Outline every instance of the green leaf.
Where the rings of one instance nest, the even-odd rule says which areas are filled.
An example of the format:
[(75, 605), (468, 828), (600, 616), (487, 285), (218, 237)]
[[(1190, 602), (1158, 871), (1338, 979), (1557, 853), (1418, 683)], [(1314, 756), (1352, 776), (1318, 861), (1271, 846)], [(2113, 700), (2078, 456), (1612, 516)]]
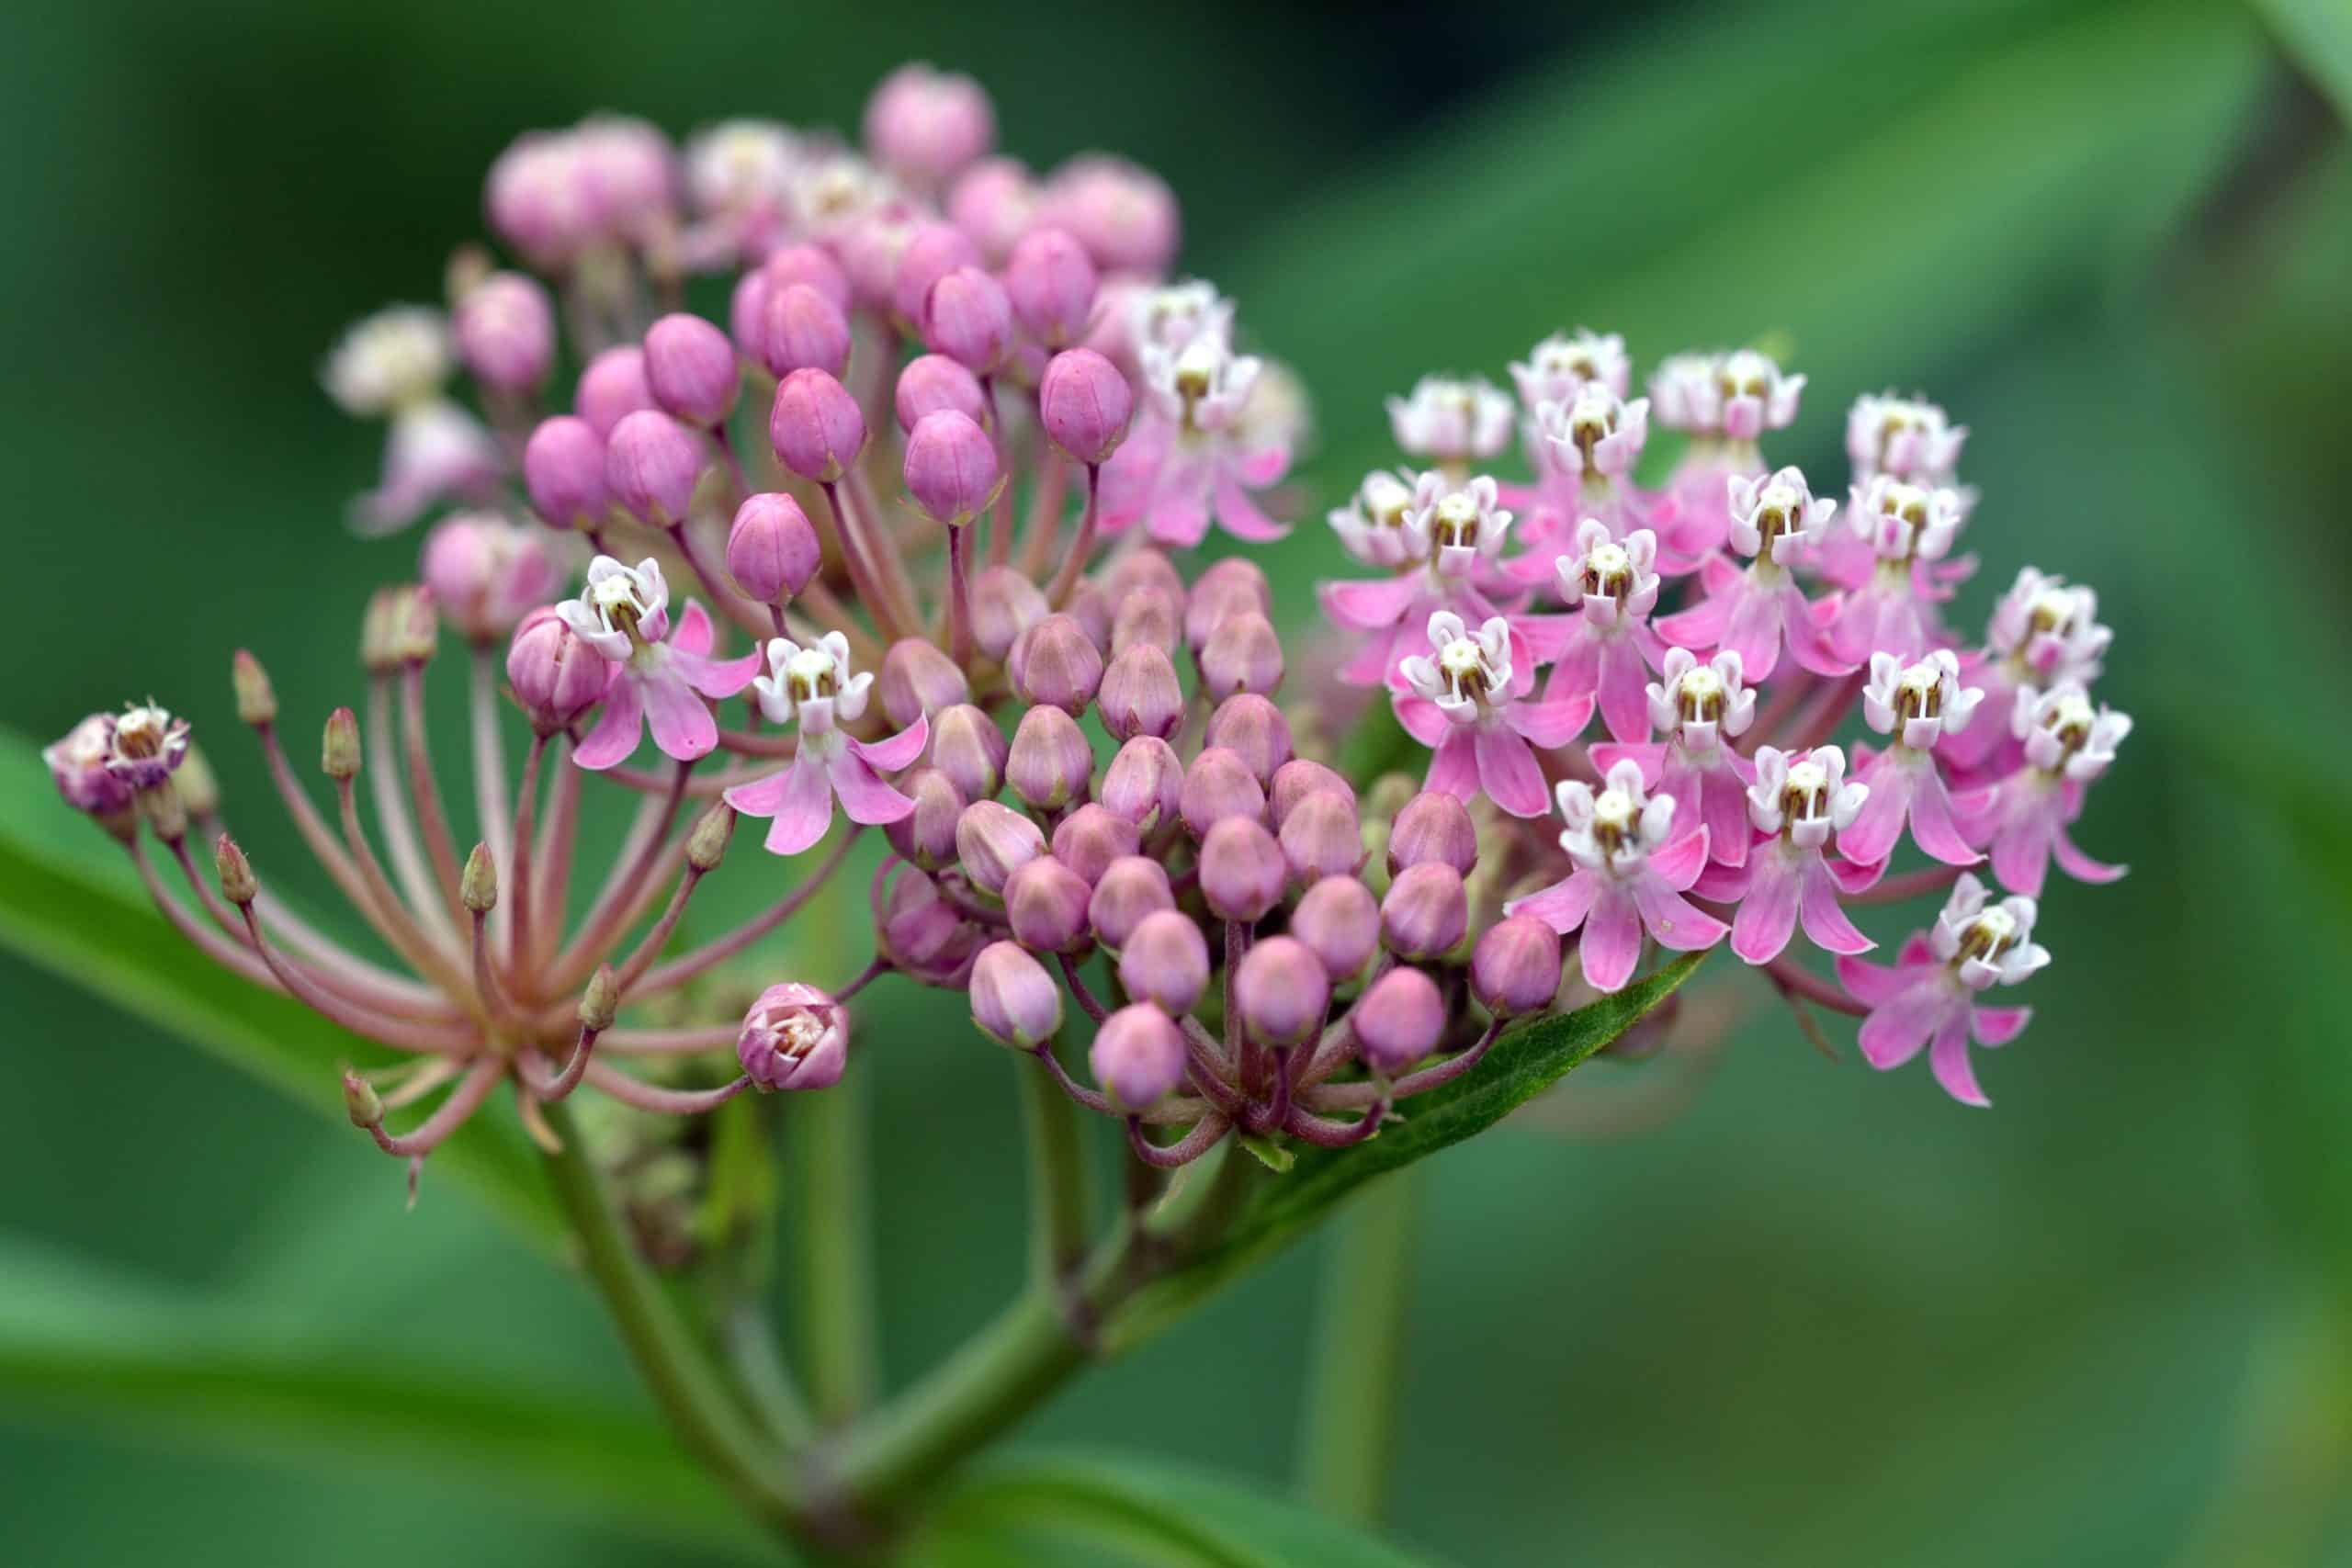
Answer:
[(1303, 1151), (1289, 1174), (1263, 1182), (1225, 1235), (1204, 1254), (1142, 1291), (1116, 1312), (1105, 1328), (1105, 1342), (1114, 1348), (1138, 1342), (1237, 1276), (1304, 1235), (1364, 1182), (1430, 1156), (1495, 1124), (1623, 1033), (1681, 985), (1706, 955), (1685, 953), (1626, 990), (1513, 1032), (1498, 1041), (1477, 1068), (1458, 1080), (1405, 1103), (1401, 1121), (1351, 1149)]
[[(375, 1063), (384, 1053), (281, 994), (260, 989), (214, 964), (172, 930), (154, 910), (124, 853), (58, 799), (35, 746), (13, 732), (0, 730), (0, 946), (79, 987), (130, 1015), (215, 1055), (326, 1115), (343, 1119), (339, 1070), (345, 1062)], [(510, 1116), (479, 1115), (432, 1156), (431, 1175), (455, 1177), (537, 1245), (552, 1250), (562, 1233), (529, 1146)], [(399, 1179), (388, 1159), (386, 1179)]]
[(2352, 14), (2340, 0), (2253, 0), (2253, 10), (2265, 20), (2278, 46), (2330, 99), (2341, 118), (2352, 122)]
[(979, 1568), (983, 1564), (1069, 1561), (1167, 1568), (1410, 1568), (1431, 1560), (1411, 1555), (1353, 1529), (1235, 1483), (1183, 1467), (1124, 1458), (1050, 1453), (1017, 1455), (978, 1467), (937, 1504), (906, 1555), (923, 1568)]

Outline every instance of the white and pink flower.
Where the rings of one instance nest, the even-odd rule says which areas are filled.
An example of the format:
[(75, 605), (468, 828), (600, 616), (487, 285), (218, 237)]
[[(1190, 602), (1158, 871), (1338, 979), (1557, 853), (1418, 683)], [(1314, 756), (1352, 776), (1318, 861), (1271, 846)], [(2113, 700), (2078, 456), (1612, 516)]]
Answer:
[(1514, 658), (1512, 629), (1501, 616), (1488, 618), (1474, 636), (1457, 615), (1441, 610), (1426, 623), (1430, 654), (1407, 657), (1399, 667), (1406, 687), (1392, 698), (1398, 720), (1413, 737), (1434, 750), (1425, 786), (1468, 801), (1482, 792), (1504, 811), (1521, 818), (1542, 817), (1547, 807), (1543, 772), (1532, 749), (1564, 746), (1581, 731), (1593, 711), (1590, 698), (1559, 702), (1525, 700), (1533, 680), (1523, 655)]
[(831, 827), (835, 798), (854, 823), (885, 826), (912, 814), (916, 804), (881, 776), (911, 766), (929, 740), (928, 720), (922, 716), (893, 737), (871, 742), (855, 739), (842, 727), (862, 719), (869, 704), (873, 672), (852, 672), (845, 635), (833, 630), (808, 648), (785, 638), (771, 639), (764, 648), (768, 673), (751, 682), (764, 716), (776, 726), (798, 725), (798, 739), (793, 761), (778, 773), (727, 791), (726, 802), (745, 816), (773, 819), (763, 845), (772, 854), (795, 855), (820, 841)]
[(612, 667), (599, 720), (573, 754), (579, 766), (594, 771), (612, 767), (632, 755), (649, 726), (658, 749), (676, 761), (691, 762), (709, 753), (718, 743), (718, 727), (705, 698), (724, 699), (741, 692), (758, 670), (756, 653), (729, 661), (711, 659), (715, 628), (700, 604), (690, 600), (673, 626), (668, 612), (668, 590), (658, 562), (649, 558), (632, 569), (607, 555), (592, 561), (582, 595), (556, 606), (563, 624)]
[(1976, 1080), (1968, 1052), (1970, 1041), (1990, 1048), (2006, 1044), (2019, 1033), (2030, 1018), (2030, 1008), (1980, 1007), (1975, 997), (1995, 986), (2018, 984), (2049, 963), (2049, 953), (2030, 940), (2038, 908), (2032, 898), (2015, 895), (1993, 905), (1983, 884), (1974, 875), (1962, 874), (1931, 931), (1907, 941), (1892, 970), (1843, 955), (1836, 961), (1839, 978), (1852, 997), (1871, 1009), (1860, 1030), (1859, 1043), (1865, 1059), (1881, 1070), (1901, 1066), (1927, 1047), (1938, 1082), (1958, 1101), (1979, 1107), (1990, 1104)]

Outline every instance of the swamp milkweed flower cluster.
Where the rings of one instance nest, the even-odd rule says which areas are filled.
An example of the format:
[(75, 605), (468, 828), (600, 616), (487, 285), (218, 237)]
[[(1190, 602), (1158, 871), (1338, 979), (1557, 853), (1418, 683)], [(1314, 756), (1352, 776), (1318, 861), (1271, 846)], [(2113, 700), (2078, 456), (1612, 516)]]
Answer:
[[(382, 589), (363, 617), (364, 700), (325, 719), (320, 807), (256, 657), (234, 655), (234, 697), (297, 829), (390, 961), (351, 951), (275, 897), (236, 841), (185, 720), (151, 702), (86, 718), (46, 753), (62, 797), (118, 839), (185, 940), (398, 1058), (345, 1078), (350, 1119), (412, 1170), (503, 1089), (543, 1145), (563, 1142), (550, 1111), (584, 1089), (648, 1112), (694, 1115), (744, 1093), (823, 1094), (877, 1047), (855, 1024), (868, 986), (903, 983), (966, 993), (974, 1023), (1069, 1101), (1114, 1121), (1142, 1167), (1185, 1166), (1231, 1140), (1342, 1147), (1373, 1138), (1415, 1097), (1472, 1073), (1507, 1027), (1628, 986), (1650, 954), (1727, 946), (1794, 1005), (1855, 1014), (1866, 1059), (1892, 1068), (1923, 1052), (1953, 1098), (1983, 1103), (1968, 1047), (2007, 1043), (2028, 1014), (1977, 1000), (2046, 964), (2034, 904), (2051, 867), (2091, 882), (2120, 874), (2076, 848), (2072, 831), (2131, 725), (2092, 696), (2109, 641), (2091, 590), (2027, 568), (1976, 638), (1947, 618), (1978, 495), (1959, 478), (1965, 432), (1922, 398), (1862, 395), (1848, 415), (1845, 497), (1766, 452), (1797, 416), (1806, 381), (1753, 348), (1668, 355), (1637, 396), (1625, 344), (1585, 330), (1546, 338), (1497, 384), (1433, 376), (1387, 404), (1399, 465), (1368, 474), (1328, 521), (1354, 573), (1320, 584), (1318, 643), (1345, 638), (1343, 658), (1296, 658), (1266, 573), (1244, 552), (1194, 559), (1212, 537), (1249, 547), (1289, 531), (1306, 402), (1217, 288), (1178, 273), (1179, 209), (1164, 184), (1125, 161), (1085, 155), (1043, 175), (996, 151), (989, 100), (967, 80), (910, 66), (875, 95), (861, 147), (761, 120), (727, 121), (685, 142), (616, 117), (523, 138), (491, 170), (484, 209), (495, 244), (457, 254), (445, 307), (399, 306), (355, 326), (324, 367), (335, 400), (388, 429), (383, 477), (352, 515), (375, 536), (429, 520), (415, 580)], [(885, 841), (865, 892), (874, 956), (852, 974), (786, 969), (793, 919), (827, 892), (871, 829)], [(454, 631), (471, 668), (470, 845), (429, 746), (424, 668)], [(723, 866), (772, 895), (753, 919), (692, 946), (676, 940), (697, 890)], [(1849, 909), (1941, 895), (1942, 909), (1884, 965)], [(1343, 777), (1335, 743), (1395, 721), (1419, 759), (1376, 779)], [(639, 802), (583, 901), (582, 790)], [(1657, 489), (1635, 479), (1654, 431), (1680, 446)], [(741, 981), (740, 1016), (696, 1015), (719, 974)]]

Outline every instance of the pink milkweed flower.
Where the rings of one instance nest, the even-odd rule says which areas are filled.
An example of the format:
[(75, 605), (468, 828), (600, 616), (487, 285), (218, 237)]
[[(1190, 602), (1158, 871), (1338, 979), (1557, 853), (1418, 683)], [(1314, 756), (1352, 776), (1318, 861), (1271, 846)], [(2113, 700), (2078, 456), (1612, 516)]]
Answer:
[(1908, 940), (1892, 970), (1844, 955), (1836, 961), (1839, 978), (1853, 998), (1872, 1009), (1860, 1030), (1859, 1043), (1865, 1059), (1882, 1071), (1902, 1066), (1932, 1042), (1929, 1062), (1939, 1082), (1956, 1100), (1980, 1107), (1990, 1103), (1976, 1081), (1967, 1050), (1971, 1036), (1981, 1045), (1996, 1048), (2014, 1039), (2030, 1020), (2031, 1009), (1979, 1007), (1973, 998), (1995, 985), (2016, 985), (2049, 963), (2050, 954), (2030, 940), (2038, 908), (2033, 898), (2014, 895), (1993, 906), (1984, 886), (1974, 875), (1962, 874), (1930, 932)]
[(109, 717), (108, 745), (103, 764), (108, 773), (138, 791), (162, 784), (185, 762), (189, 748), (189, 724), (151, 703), (130, 705), (123, 714)]
[(1433, 614), (1442, 611), (1480, 623), (1500, 613), (1492, 594), (1499, 584), (1497, 564), (1514, 516), (1500, 506), (1500, 489), (1494, 479), (1481, 475), (1458, 483), (1433, 470), (1418, 476), (1408, 491), (1397, 477), (1378, 471), (1367, 478), (1349, 508), (1330, 513), (1331, 525), (1360, 560), (1397, 569), (1388, 579), (1326, 581), (1318, 585), (1318, 597), (1331, 619), (1367, 637), (1363, 648), (1339, 672), (1342, 682), (1359, 685), (1400, 684), (1400, 662), (1415, 649)]
[(1722, 939), (1728, 928), (1680, 897), (1697, 880), (1709, 857), (1705, 829), (1671, 839), (1675, 804), (1669, 796), (1645, 795), (1638, 763), (1623, 759), (1608, 771), (1602, 791), (1577, 781), (1562, 781), (1554, 792), (1566, 829), (1558, 841), (1577, 867), (1566, 880), (1505, 905), (1506, 915), (1535, 917), (1564, 935), (1582, 926), (1581, 962), (1586, 981), (1605, 994), (1623, 988), (1638, 962), (1644, 931), (1666, 948), (1679, 951), (1703, 950)]
[(472, 415), (440, 394), (453, 367), (454, 350), (447, 321), (437, 310), (395, 305), (353, 326), (336, 344), (321, 375), (330, 396), (348, 413), (389, 421), (383, 475), (378, 489), (355, 502), (350, 519), (355, 531), (370, 536), (398, 531), (447, 496), (482, 494), (502, 470), (500, 455), (492, 435)]
[[(2072, 682), (2086, 687), (2099, 676), (2112, 630), (2097, 621), (2097, 594), (2087, 586), (2075, 586), (2027, 566), (1996, 605), (1988, 626), (1986, 649), (1963, 660), (1963, 676), (1985, 689), (1987, 703), (1997, 709), (2013, 707), (2017, 694), (2028, 686), (2050, 690)], [(2016, 765), (2018, 752), (2001, 744), (2009, 739), (1999, 727), (1987, 725), (1948, 738), (1939, 750), (1955, 767), (1973, 770), (1993, 765), (2007, 771)]]
[(746, 1012), (738, 1039), (738, 1061), (742, 1069), (763, 1091), (826, 1089), (838, 1081), (844, 1067), (850, 1031), (849, 1010), (824, 990), (806, 983), (788, 982), (765, 988)]
[(1812, 942), (1833, 953), (1862, 953), (1876, 945), (1854, 927), (1838, 902), (1838, 894), (1861, 892), (1881, 876), (1884, 864), (1863, 864), (1826, 855), (1832, 833), (1849, 828), (1867, 799), (1868, 787), (1844, 779), (1845, 757), (1836, 745), (1792, 754), (1766, 745), (1758, 750), (1745, 803), (1748, 821), (1758, 834), (1745, 867), (1711, 866), (1697, 886), (1702, 896), (1740, 901), (1730, 931), (1732, 951), (1751, 965), (1770, 963), (1783, 952), (1800, 921)]
[(1408, 398), (1389, 397), (1386, 407), (1396, 445), (1408, 455), (1453, 465), (1487, 461), (1500, 454), (1510, 442), (1515, 426), (1512, 399), (1482, 378), (1454, 378), (1431, 376), (1420, 378)]
[(682, 243), (691, 264), (717, 270), (731, 265), (755, 265), (781, 243), (789, 216), (794, 180), (806, 155), (797, 135), (781, 124), (752, 118), (722, 121), (694, 135), (684, 149), (684, 183), (689, 203), (697, 220)]
[(1553, 527), (1563, 527), (1569, 517), (1591, 515), (1623, 528), (1636, 498), (1631, 489), (1631, 474), (1646, 441), (1649, 399), (1623, 400), (1605, 383), (1590, 380), (1577, 389), (1567, 399), (1536, 405), (1532, 417), (1537, 449), (1532, 455), (1539, 480), (1536, 491), (1548, 510)]
[(1179, 351), (1198, 337), (1210, 333), (1229, 342), (1234, 307), (1208, 280), (1189, 279), (1163, 287), (1140, 286), (1103, 297), (1097, 304), (1105, 318), (1102, 326), (1110, 335), (1110, 346), (1095, 345), (1109, 357), (1136, 365), (1144, 348), (1152, 346)]
[(727, 698), (741, 691), (759, 668), (756, 653), (729, 662), (710, 659), (715, 629), (701, 604), (689, 601), (673, 628), (668, 612), (668, 590), (658, 562), (649, 558), (633, 569), (606, 555), (591, 562), (582, 595), (556, 606), (564, 625), (615, 668), (596, 726), (573, 753), (577, 765), (594, 771), (608, 768), (632, 755), (649, 724), (659, 750), (679, 761), (693, 761), (713, 750), (718, 739), (716, 722), (702, 698)]
[(2066, 828), (2080, 818), (2088, 786), (2107, 771), (2133, 724), (2130, 716), (2102, 705), (2094, 708), (2083, 684), (2070, 681), (2045, 692), (2021, 686), (2015, 695), (2011, 732), (2023, 744), (2024, 764), (2007, 779), (1958, 797), (1954, 805), (1970, 843), (1989, 848), (1993, 872), (2010, 891), (2039, 897), (2051, 858), (2076, 880), (2101, 885), (2120, 879), (2129, 868), (2094, 860), (2074, 845)]
[(1794, 421), (1806, 376), (1785, 374), (1773, 359), (1755, 349), (1740, 349), (1713, 360), (1709, 376), (1692, 385), (1693, 429), (1717, 431), (1732, 442), (1753, 443), (1767, 430), (1784, 429)]
[(1824, 611), (1806, 600), (1792, 570), (1823, 537), (1838, 503), (1813, 495), (1801, 470), (1792, 465), (1762, 479), (1736, 473), (1726, 477), (1730, 547), (1754, 561), (1744, 572), (1721, 555), (1711, 554), (1700, 563), (1705, 598), (1692, 607), (1657, 621), (1657, 631), (1668, 641), (1698, 649), (1717, 647), (1738, 653), (1747, 676), (1761, 682), (1775, 671), (1784, 640), (1798, 666), (1813, 673), (1834, 676), (1850, 672), (1854, 665), (1837, 657), (1822, 629)]
[(1709, 829), (1712, 856), (1734, 867), (1746, 862), (1749, 838), (1745, 791), (1753, 773), (1752, 765), (1727, 742), (1746, 731), (1754, 719), (1757, 697), (1743, 682), (1740, 656), (1726, 650), (1703, 664), (1689, 649), (1668, 649), (1662, 665), (1662, 681), (1646, 686), (1650, 723), (1667, 737), (1662, 742), (1632, 745), (1598, 743), (1591, 748), (1594, 761), (1604, 769), (1629, 756), (1640, 764), (1646, 787), (1661, 790), (1678, 803), (1677, 835), (1702, 824)]
[(1457, 615), (1441, 610), (1429, 617), (1427, 633), (1432, 654), (1404, 658), (1399, 670), (1407, 689), (1391, 698), (1398, 721), (1415, 739), (1434, 750), (1424, 787), (1468, 801), (1483, 791), (1500, 809), (1523, 818), (1542, 816), (1545, 810), (1544, 779), (1532, 746), (1558, 747), (1574, 739), (1590, 718), (1591, 700), (1531, 702), (1523, 700), (1532, 685), (1532, 670), (1513, 657), (1511, 628), (1504, 617), (1491, 617), (1473, 636)]
[(1954, 807), (1932, 753), (1941, 735), (1966, 728), (1983, 697), (1981, 689), (1960, 685), (1958, 659), (1946, 649), (1908, 665), (1890, 652), (1873, 654), (1861, 700), (1866, 722), (1875, 731), (1892, 736), (1893, 743), (1874, 757), (1861, 751), (1859, 779), (1870, 793), (1855, 820), (1838, 832), (1838, 848), (1849, 859), (1864, 863), (1883, 862), (1897, 844), (1906, 822), (1921, 850), (1947, 864), (1970, 865), (1984, 858), (1970, 847), (1954, 818)]
[(1941, 621), (1935, 605), (1951, 596), (1951, 585), (1973, 572), (1973, 562), (1965, 558), (1942, 565), (1965, 518), (1962, 496), (1950, 488), (1927, 488), (1882, 474), (1853, 488), (1847, 525), (1822, 542), (1816, 560), (1825, 576), (1848, 591), (1830, 626), (1830, 643), (1840, 657), (1856, 662), (1878, 652), (1890, 652), (1904, 660), (1916, 660), (1941, 640)]
[(842, 727), (862, 718), (869, 703), (872, 671), (851, 673), (849, 646), (844, 634), (834, 630), (807, 648), (784, 638), (770, 639), (764, 649), (769, 673), (752, 682), (763, 712), (774, 725), (799, 724), (795, 760), (786, 768), (761, 780), (727, 790), (726, 802), (743, 815), (773, 819), (763, 845), (772, 854), (795, 855), (820, 841), (831, 827), (835, 795), (854, 823), (885, 825), (912, 815), (916, 803), (880, 776), (910, 766), (929, 741), (928, 719), (919, 715), (911, 726), (887, 739), (870, 742), (856, 740)]
[(1621, 334), (1600, 334), (1579, 327), (1573, 334), (1555, 333), (1533, 346), (1525, 362), (1513, 362), (1509, 367), (1522, 406), (1532, 410), (1546, 402), (1566, 403), (1585, 385), (1598, 383), (1622, 400), (1630, 386), (1630, 364)]
[(1650, 738), (1645, 669), (1657, 667), (1663, 653), (1647, 621), (1659, 595), (1656, 536), (1649, 529), (1635, 530), (1619, 541), (1599, 519), (1587, 518), (1577, 527), (1571, 550), (1555, 557), (1554, 570), (1560, 595), (1576, 615), (1521, 617), (1515, 627), (1526, 637), (1536, 662), (1554, 662), (1544, 694), (1547, 703), (1596, 698), (1611, 736), (1621, 742), (1642, 743)]
[(1178, 349), (1149, 342), (1139, 346), (1146, 414), (1101, 469), (1102, 526), (1113, 533), (1141, 521), (1154, 542), (1189, 547), (1201, 544), (1212, 520), (1238, 537), (1261, 543), (1283, 537), (1289, 530), (1265, 514), (1248, 492), (1277, 483), (1288, 470), (1291, 449), (1282, 432), (1247, 415), (1264, 362), (1254, 356), (1234, 355), (1220, 325), (1212, 322)]
[(1950, 424), (1944, 409), (1921, 398), (1902, 398), (1892, 392), (1860, 395), (1849, 412), (1845, 444), (1857, 480), (1863, 482), (1881, 474), (1931, 487), (1951, 485), (1968, 429)]
[(62, 798), (76, 810), (97, 817), (124, 811), (132, 804), (135, 791), (130, 780), (109, 766), (114, 750), (115, 718), (102, 713), (86, 716), (62, 738), (41, 750), (41, 757)]

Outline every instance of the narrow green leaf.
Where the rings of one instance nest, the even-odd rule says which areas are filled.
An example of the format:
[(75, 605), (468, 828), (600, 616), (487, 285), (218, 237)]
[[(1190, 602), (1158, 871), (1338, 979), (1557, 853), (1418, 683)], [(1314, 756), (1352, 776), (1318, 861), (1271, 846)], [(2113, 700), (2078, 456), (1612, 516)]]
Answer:
[[(0, 947), (80, 987), (132, 1016), (211, 1053), (322, 1113), (343, 1119), (338, 1071), (344, 1062), (377, 1063), (384, 1053), (278, 993), (264, 991), (211, 963), (157, 916), (122, 853), (57, 799), (36, 747), (13, 732), (0, 731)], [(512, 1119), (494, 1113), (480, 1115), (432, 1156), (431, 1178), (455, 1177), (542, 1247), (553, 1248), (562, 1234), (533, 1155)], [(386, 1180), (399, 1179), (387, 1160)]]
[(2340, 117), (2352, 123), (2352, 12), (2339, 0), (2253, 0), (2253, 10), (2265, 20), (2278, 44), (2331, 100)]
[(1300, 1237), (1363, 1183), (1426, 1157), (1490, 1127), (1620, 1036), (1677, 988), (1706, 955), (1682, 954), (1643, 981), (1568, 1014), (1550, 1018), (1513, 1032), (1497, 1043), (1485, 1061), (1464, 1077), (1405, 1104), (1402, 1121), (1350, 1150), (1305, 1150), (1288, 1174), (1264, 1182), (1225, 1235), (1206, 1253), (1139, 1292), (1113, 1316), (1104, 1337), (1114, 1348), (1141, 1340), (1246, 1269)]

